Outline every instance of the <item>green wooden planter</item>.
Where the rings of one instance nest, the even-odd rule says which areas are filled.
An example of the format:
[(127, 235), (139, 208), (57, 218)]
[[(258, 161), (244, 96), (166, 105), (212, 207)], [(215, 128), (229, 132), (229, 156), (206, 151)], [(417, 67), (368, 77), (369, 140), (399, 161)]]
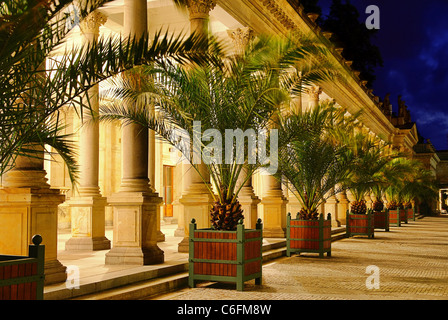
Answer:
[(204, 281), (229, 282), (236, 283), (237, 291), (243, 291), (245, 282), (254, 278), (257, 285), (261, 284), (262, 274), (262, 226), (261, 219), (258, 219), (256, 229), (245, 229), (242, 221), (239, 222), (236, 231), (225, 231), (209, 229), (197, 229), (194, 218), (189, 227), (189, 286), (193, 288), (197, 280)]
[(349, 237), (357, 235), (364, 235), (369, 237), (367, 238), (374, 238), (374, 217), (373, 213), (371, 209), (369, 209), (366, 214), (351, 214), (347, 209), (346, 216), (346, 236)]
[(286, 255), (289, 257), (293, 252), (300, 253), (304, 252), (313, 253), (318, 253), (319, 257), (323, 257), (326, 252), (327, 256), (331, 256), (331, 214), (327, 215), (326, 221), (323, 214), (320, 214), (318, 220), (311, 220), (291, 219), (291, 214), (288, 212), (287, 219), (287, 224), (286, 237), (287, 251)]
[(377, 229), (385, 229), (383, 230), (388, 231), (390, 230), (389, 225), (390, 225), (389, 220), (389, 212), (387, 209), (384, 211), (375, 211), (373, 212), (374, 216), (374, 228)]
[(34, 245), (29, 245), (29, 253), (28, 257), (24, 256), (0, 255), (0, 300), (43, 300), (44, 284), (45, 275), (44, 274), (44, 268), (45, 246), (40, 244), (43, 238), (39, 235), (35, 235), (32, 240)]

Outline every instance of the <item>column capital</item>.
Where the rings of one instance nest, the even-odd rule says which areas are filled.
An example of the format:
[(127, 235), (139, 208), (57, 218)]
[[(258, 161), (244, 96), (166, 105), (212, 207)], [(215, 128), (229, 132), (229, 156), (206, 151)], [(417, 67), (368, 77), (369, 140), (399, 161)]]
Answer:
[(188, 2), (187, 6), (189, 11), (190, 17), (190, 19), (201, 18), (208, 18), (209, 12), (215, 8), (217, 1), (215, 0), (188, 0)]
[(90, 33), (95, 34), (99, 34), (99, 28), (106, 23), (107, 19), (106, 15), (98, 11), (95, 11), (91, 13), (85, 18), (80, 22), (80, 27), (81, 31), (83, 34)]
[(231, 39), (235, 47), (235, 53), (240, 54), (244, 53), (245, 48), (249, 42), (250, 41), (254, 38), (254, 32), (251, 28), (247, 27), (242, 27), (244, 28), (231, 29), (227, 30), (227, 34)]
[(318, 100), (319, 98), (319, 96), (322, 92), (322, 88), (318, 86), (313, 86), (306, 89), (306, 93), (310, 96), (310, 98), (314, 100)]

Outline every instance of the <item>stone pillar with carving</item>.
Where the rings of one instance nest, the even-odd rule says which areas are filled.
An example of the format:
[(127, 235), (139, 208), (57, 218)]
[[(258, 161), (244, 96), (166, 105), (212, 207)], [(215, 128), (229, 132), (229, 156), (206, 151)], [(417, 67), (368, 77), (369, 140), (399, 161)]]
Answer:
[[(107, 203), (106, 198), (101, 195), (99, 184), (99, 125), (98, 121), (91, 122), (92, 116), (97, 116), (99, 109), (99, 84), (90, 89), (84, 99), (84, 104), (90, 106), (90, 110), (79, 113), (83, 115), (81, 121), (79, 150), (80, 158), (80, 177), (78, 193), (67, 202), (70, 207), (71, 219), (71, 238), (66, 242), (65, 246), (66, 250), (101, 250), (110, 249), (110, 241), (105, 236), (105, 208)], [(80, 29), (85, 43), (94, 43), (98, 40), (100, 26), (107, 22), (107, 17), (102, 13), (95, 11), (88, 15), (80, 24)]]
[[(214, 201), (212, 196), (209, 191), (208, 187), (210, 187), (209, 179), (209, 175), (204, 164), (199, 164), (200, 176), (197, 172), (190, 164), (183, 164), (182, 196), (179, 200), (181, 207), (180, 213), (183, 217), (179, 219), (179, 227), (184, 229), (184, 238), (178, 245), (178, 252), (189, 252), (189, 223), (193, 218), (197, 221), (198, 228), (206, 228), (210, 226), (210, 210)], [(188, 0), (188, 8), (190, 23), (190, 32), (207, 37), (208, 35), (209, 13), (216, 5), (216, 0)]]
[[(108, 198), (108, 203), (113, 209), (114, 220), (113, 233), (113, 244), (111, 249), (106, 255), (105, 264), (136, 264), (141, 265), (158, 264), (164, 262), (164, 253), (157, 245), (157, 219), (162, 198), (151, 189), (148, 174), (148, 151), (149, 141), (147, 129), (138, 124), (131, 123), (122, 125), (122, 180), (119, 190)], [(147, 33), (147, 0), (124, 0), (124, 34), (133, 37), (140, 37)]]

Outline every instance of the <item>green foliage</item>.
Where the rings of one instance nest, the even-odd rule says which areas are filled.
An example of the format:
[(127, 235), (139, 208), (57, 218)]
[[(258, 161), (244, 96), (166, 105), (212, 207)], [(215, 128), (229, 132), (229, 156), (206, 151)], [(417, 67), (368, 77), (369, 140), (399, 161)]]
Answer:
[[(203, 66), (186, 68), (176, 65), (155, 65), (153, 69), (140, 70), (141, 83), (153, 83), (154, 86), (146, 88), (145, 92), (136, 90), (125, 74), (122, 79), (110, 83), (111, 87), (122, 83), (121, 89), (111, 89), (102, 100), (100, 111), (102, 120), (121, 120), (125, 123), (138, 123), (153, 130), (166, 141), (175, 146), (191, 161), (192, 165), (205, 181), (201, 168), (191, 155), (200, 155), (214, 144), (224, 150), (224, 139), (227, 130), (252, 130), (255, 134), (275, 126), (278, 114), (284, 106), (289, 105), (290, 97), (301, 94), (304, 84), (314, 83), (330, 79), (336, 71), (328, 68), (318, 57), (325, 57), (325, 49), (305, 40), (299, 45), (288, 39), (280, 39), (261, 35), (254, 41), (249, 43), (243, 54), (225, 58), (219, 51), (212, 62)], [(258, 159), (254, 162), (248, 161), (249, 152), (254, 152), (246, 143), (244, 148), (235, 151), (234, 155), (230, 160), (221, 155), (221, 161), (207, 161), (202, 158), (207, 174), (218, 191), (216, 196), (207, 184), (211, 194), (216, 199), (216, 210), (227, 212), (223, 206), (233, 207), (242, 184), (236, 184), (240, 175), (245, 182), (255, 171), (266, 165)], [(190, 138), (195, 136), (195, 121), (201, 121), (201, 133), (211, 128), (220, 133), (223, 141), (212, 140), (209, 144), (199, 141), (201, 150), (195, 150), (192, 138), (187, 143), (181, 144), (176, 130), (182, 129)], [(289, 134), (279, 137), (279, 145), (286, 144)], [(223, 221), (218, 216), (213, 221)], [(267, 136), (268, 151), (270, 140)], [(155, 115), (151, 106), (155, 106)]]
[(347, 179), (353, 158), (348, 151), (347, 139), (351, 134), (355, 124), (353, 117), (346, 117), (344, 109), (335, 107), (332, 103), (322, 103), (313, 109), (297, 113), (293, 113), (284, 118), (279, 130), (279, 135), (291, 135), (291, 142), (279, 150), (279, 170), (276, 176), (282, 180), (298, 199), (302, 206), (302, 218), (309, 219), (317, 219), (319, 207), (325, 200), (343, 190), (345, 186), (340, 184)]

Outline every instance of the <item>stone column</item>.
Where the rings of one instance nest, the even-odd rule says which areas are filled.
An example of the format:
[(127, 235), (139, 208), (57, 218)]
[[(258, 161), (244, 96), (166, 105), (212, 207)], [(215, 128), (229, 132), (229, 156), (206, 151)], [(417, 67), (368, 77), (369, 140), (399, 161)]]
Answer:
[(370, 194), (371, 193), (367, 193), (365, 196), (366, 205), (368, 209), (374, 208), (373, 207), (373, 202), (374, 202)]
[[(28, 256), (28, 247), (34, 234), (38, 234), (42, 236), (45, 247), (45, 284), (50, 284), (67, 281), (66, 268), (57, 260), (57, 225), (58, 205), (64, 202), (65, 196), (57, 189), (51, 189), (47, 181), (44, 166), (44, 155), (43, 150), (41, 156), (30, 158), (21, 155), (16, 159), (14, 168), (3, 175), (2, 180), (2, 187), (0, 191), (0, 250), (1, 254)], [(42, 150), (40, 146), (36, 150)]]
[[(261, 200), (255, 195), (252, 183), (252, 177), (248, 178), (244, 183), (247, 174), (245, 169), (243, 169), (238, 180), (236, 188), (238, 188), (243, 184), (237, 198), (243, 208), (244, 222), (245, 228), (255, 228), (258, 217), (258, 205)], [(248, 27), (243, 28), (239, 28), (231, 30), (227, 30), (228, 35), (232, 41), (234, 48), (234, 55), (243, 55), (246, 47), (250, 41), (254, 38), (254, 31)]]
[(338, 194), (338, 213), (335, 219), (339, 225), (345, 225), (346, 223), (346, 213), (350, 208), (349, 206), (350, 202), (348, 199), (345, 189)]
[[(190, 164), (183, 164), (182, 197), (178, 200), (181, 205), (181, 210), (179, 218), (179, 227), (184, 229), (184, 239), (178, 244), (178, 252), (189, 252), (189, 224), (193, 217), (197, 222), (198, 228), (206, 228), (210, 226), (210, 216), (209, 212), (213, 204), (213, 198), (208, 189), (207, 184), (210, 186), (209, 182), (209, 175), (204, 164), (199, 165), (199, 169), (203, 176), (203, 179)], [(216, 0), (188, 0), (188, 8), (190, 23), (190, 32), (205, 36), (208, 35), (209, 12), (216, 6)]]
[[(164, 263), (164, 253), (157, 245), (157, 223), (158, 209), (163, 199), (150, 189), (148, 175), (148, 150), (149, 142), (147, 129), (137, 124), (127, 124), (122, 126), (122, 179), (119, 191), (111, 195), (108, 199), (109, 204), (113, 207), (114, 222), (113, 235), (113, 247), (106, 255), (105, 264), (135, 264), (142, 265)], [(147, 31), (147, 0), (124, 0), (124, 34), (139, 37), (144, 35)]]
[(302, 205), (296, 195), (296, 191), (293, 191), (289, 188), (287, 188), (287, 195), (288, 201), (287, 208), (287, 212), (291, 213), (291, 215), (294, 219), (295, 218), (297, 213), (299, 213), (303, 206)]
[[(84, 98), (84, 103), (90, 106), (91, 110), (82, 112), (83, 116), (80, 131), (80, 177), (78, 194), (70, 199), (69, 203), (71, 214), (71, 238), (66, 242), (65, 246), (66, 250), (101, 250), (110, 249), (110, 241), (105, 236), (105, 207), (107, 202), (105, 197), (102, 197), (99, 186), (99, 122), (91, 122), (92, 115), (97, 116), (99, 109), (99, 84), (88, 90), (88, 95)], [(86, 43), (94, 43), (98, 40), (100, 26), (106, 22), (107, 18), (105, 15), (99, 12), (93, 12), (80, 23), (80, 29)]]
[(339, 221), (337, 220), (339, 215), (339, 202), (338, 198), (334, 195), (327, 199), (324, 205), (324, 211), (326, 211), (322, 213), (326, 214), (331, 213), (332, 226), (335, 227), (339, 227), (340, 225)]
[(262, 181), (262, 189), (263, 191), (260, 206), (260, 214), (264, 224), (263, 235), (266, 238), (281, 238), (285, 237), (286, 221), (286, 206), (288, 202), (287, 198), (284, 196), (281, 184), (276, 178), (271, 175), (262, 173), (261, 179)]
[(246, 176), (246, 172), (242, 171), (238, 180), (237, 186), (235, 187), (239, 188), (243, 182), (244, 183), (240, 191), (238, 195), (238, 200), (242, 206), (244, 218), (244, 224), (246, 228), (250, 228), (255, 229), (258, 217), (258, 204), (262, 201), (255, 195), (252, 183), (252, 177), (248, 178), (246, 182), (243, 181)]

